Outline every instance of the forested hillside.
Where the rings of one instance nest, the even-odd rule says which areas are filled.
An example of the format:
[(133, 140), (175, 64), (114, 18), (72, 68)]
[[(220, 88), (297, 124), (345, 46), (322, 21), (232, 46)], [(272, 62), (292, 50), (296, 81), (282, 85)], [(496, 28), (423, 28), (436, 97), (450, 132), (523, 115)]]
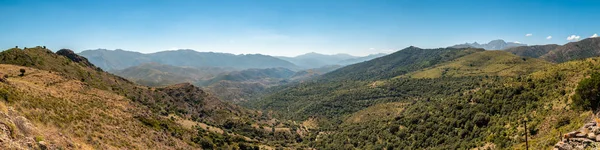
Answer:
[(343, 80), (369, 80), (384, 79), (393, 77), (414, 71), (458, 58), (475, 52), (484, 51), (483, 49), (469, 49), (471, 48), (463, 49), (446, 48), (434, 49), (423, 49), (411, 46), (397, 52), (365, 62), (347, 66), (328, 73), (323, 76), (324, 80), (336, 81)]
[(525, 46), (508, 49), (506, 51), (510, 52), (516, 55), (527, 57), (540, 58), (551, 62), (560, 63), (572, 60), (583, 59), (587, 58), (600, 56), (600, 38), (590, 38), (584, 39), (580, 41), (575, 42), (571, 42), (564, 45), (560, 45), (551, 44), (547, 45)]
[[(392, 60), (387, 56), (363, 63), (342, 68), (314, 81), (273, 88), (271, 93), (257, 101), (247, 102), (248, 106), (278, 112), (280, 117), (296, 120), (316, 120), (318, 133), (310, 136), (314, 141), (311, 146), (327, 149), (341, 148), (375, 149), (401, 147), (409, 149), (456, 149), (485, 148), (508, 149), (524, 147), (525, 131), (529, 136), (529, 144), (537, 149), (545, 149), (553, 146), (562, 134), (577, 129), (591, 117), (590, 109), (579, 109), (580, 103), (573, 103), (572, 98), (579, 81), (593, 73), (600, 66), (598, 58), (593, 58), (556, 64), (532, 58), (519, 57), (503, 51), (474, 51), (455, 49), (442, 49), (432, 54), (446, 56), (448, 51), (463, 54), (453, 59), (441, 59), (435, 55), (419, 55), (433, 50), (421, 50), (411, 47), (403, 54), (411, 54), (397, 60), (412, 60), (404, 65), (390, 65), (379, 59)], [(387, 66), (399, 66), (381, 70), (393, 70), (399, 68), (411, 68), (407, 73), (397, 72), (395, 77), (386, 76), (384, 71), (378, 74), (373, 73), (374, 67)], [(426, 58), (438, 58), (435, 65), (422, 65), (432, 61)], [(523, 122), (527, 119), (528, 131), (523, 130)], [(354, 77), (339, 72), (344, 72), (363, 75)], [(373, 74), (369, 79), (369, 73)]]

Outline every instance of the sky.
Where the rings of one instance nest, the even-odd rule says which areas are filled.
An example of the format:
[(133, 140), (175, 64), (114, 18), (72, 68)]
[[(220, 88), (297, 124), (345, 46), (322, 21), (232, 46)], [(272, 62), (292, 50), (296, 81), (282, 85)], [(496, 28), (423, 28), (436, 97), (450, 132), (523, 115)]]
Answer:
[(22, 47), (43, 45), (55, 51), (62, 48), (68, 48), (77, 52), (90, 49), (121, 49), (146, 53), (168, 50), (183, 49), (241, 54), (263, 54), (279, 56), (293, 56), (311, 52), (327, 54), (345, 53), (360, 56), (377, 53), (390, 53), (411, 46), (426, 48), (445, 47), (460, 43), (473, 42), (485, 43), (497, 39), (534, 45), (549, 44), (561, 44), (584, 39), (600, 32), (600, 17), (597, 12), (600, 5), (599, 0), (399, 0), (51, 0), (0, 0), (0, 49), (7, 49), (18, 45)]

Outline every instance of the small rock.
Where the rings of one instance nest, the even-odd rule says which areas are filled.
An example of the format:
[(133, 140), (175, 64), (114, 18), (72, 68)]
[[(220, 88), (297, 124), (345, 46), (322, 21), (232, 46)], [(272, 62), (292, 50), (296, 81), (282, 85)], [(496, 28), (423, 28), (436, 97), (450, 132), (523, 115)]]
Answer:
[(600, 135), (597, 135), (595, 138), (596, 143), (597, 142), (600, 142)]
[(586, 137), (586, 134), (584, 133), (580, 133), (582, 132), (578, 133), (574, 136), (577, 137)]
[(586, 128), (594, 126), (596, 126), (596, 123), (592, 122), (588, 123), (587, 123), (583, 126)]
[(581, 132), (578, 131), (575, 131), (567, 133), (567, 135), (571, 136), (572, 137), (573, 137), (577, 134)]
[(43, 141), (39, 141), (38, 144), (40, 148), (40, 149), (44, 150), (48, 148), (46, 143)]
[(593, 133), (588, 133), (587, 136), (588, 140), (589, 139), (595, 140), (596, 139), (596, 135)]

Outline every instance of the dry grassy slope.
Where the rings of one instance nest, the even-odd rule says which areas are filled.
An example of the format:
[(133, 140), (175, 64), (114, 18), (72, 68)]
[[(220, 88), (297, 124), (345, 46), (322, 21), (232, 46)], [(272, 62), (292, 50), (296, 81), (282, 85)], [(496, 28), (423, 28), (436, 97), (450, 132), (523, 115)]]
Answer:
[[(187, 149), (198, 145), (191, 143), (191, 137), (197, 135), (197, 131), (191, 131), (168, 119), (166, 115), (173, 114), (179, 116), (184, 119), (197, 121), (219, 127), (228, 121), (239, 122), (245, 122), (255, 120), (256, 112), (247, 110), (237, 106), (222, 102), (213, 96), (189, 84), (184, 84), (159, 88), (153, 88), (137, 85), (120, 77), (104, 72), (92, 65), (84, 58), (76, 55), (69, 51), (59, 51), (62, 55), (56, 54), (49, 50), (39, 47), (24, 49), (10, 49), (0, 53), (0, 64), (12, 64), (18, 66), (6, 65), (6, 70), (0, 72), (10, 72), (9, 82), (1, 88), (9, 98), (3, 103), (21, 113), (16, 115), (33, 121), (37, 125), (42, 125), (50, 127), (62, 134), (68, 136), (75, 141), (82, 141), (83, 145), (89, 145), (95, 148), (134, 148), (138, 149), (155, 148), (165, 149), (182, 148)], [(17, 75), (20, 68), (26, 68), (26, 75), (22, 77)], [(60, 145), (60, 141), (51, 143)]]
[[(30, 67), (53, 72), (67, 79), (80, 81), (94, 88), (111, 92), (128, 98), (147, 107), (155, 113), (165, 114), (176, 114), (188, 119), (201, 117), (205, 120), (215, 120), (212, 114), (216, 114), (217, 108), (228, 108), (227, 111), (232, 112), (231, 115), (237, 115), (246, 114), (249, 112), (240, 113), (242, 110), (238, 107), (231, 106), (225, 107), (217, 107), (212, 105), (226, 106), (231, 104), (219, 102), (221, 101), (190, 85), (182, 86), (176, 86), (168, 88), (151, 88), (135, 84), (125, 79), (100, 70), (96, 67), (90, 64), (82, 57), (83, 61), (75, 62), (64, 56), (58, 55), (49, 50), (39, 47), (24, 50), (18, 49), (10, 49), (0, 53), (0, 63)], [(161, 89), (171, 89), (168, 91), (174, 91), (181, 90), (181, 94), (189, 96), (195, 96), (194, 99), (183, 99), (187, 97), (182, 97), (170, 94)], [(203, 94), (195, 93), (192, 92), (200, 92)], [(221, 115), (215, 118), (222, 118)], [(204, 113), (197, 113), (202, 111)]]
[(454, 77), (467, 76), (478, 76), (482, 75), (499, 76), (512, 76), (523, 75), (542, 69), (551, 65), (551, 63), (541, 60), (533, 58), (523, 58), (504, 51), (482, 51), (458, 58), (458, 59), (441, 64), (425, 69), (400, 76), (401, 77), (424, 78)]
[[(270, 136), (265, 133), (245, 130), (253, 123), (265, 124), (261, 117), (271, 118), (268, 116), (261, 116), (260, 112), (252, 111), (221, 101), (214, 96), (190, 84), (180, 84), (171, 86), (154, 88), (138, 85), (125, 79), (100, 70), (85, 59), (69, 50), (61, 50), (56, 53), (40, 47), (25, 49), (10, 49), (0, 53), (0, 64), (7, 64), (7, 70), (0, 73), (11, 71), (10, 76), (0, 89), (0, 101), (22, 114), (2, 118), (9, 122), (4, 126), (0, 125), (0, 129), (8, 128), (14, 124), (10, 120), (19, 116), (33, 121), (37, 128), (43, 127), (52, 128), (40, 130), (45, 134), (51, 135), (50, 130), (67, 136), (69, 140), (79, 143), (83, 147), (71, 147), (60, 142), (48, 140), (52, 144), (67, 148), (84, 149), (86, 145), (96, 149), (174, 149), (179, 148), (186, 149), (197, 148), (201, 145), (193, 142), (206, 144), (206, 140), (216, 142), (211, 145), (226, 148), (234, 148), (243, 143), (254, 143), (250, 145), (277, 144), (272, 142), (281, 140), (292, 141), (290, 137), (295, 135), (284, 135)], [(212, 126), (210, 130), (196, 130), (188, 125), (193, 124)], [(210, 131), (223, 130), (228, 127), (227, 134), (216, 134)], [(17, 75), (20, 68), (26, 68), (26, 74), (22, 77)], [(249, 136), (254, 139), (243, 138), (237, 135)], [(30, 135), (20, 139), (31, 139)], [(259, 139), (261, 143), (255, 143), (255, 138)], [(179, 117), (168, 117), (174, 115)]]
[(407, 104), (408, 103), (400, 102), (390, 102), (392, 103), (387, 103), (379, 104), (375, 105), (354, 113), (347, 118), (346, 119), (344, 123), (348, 124), (355, 123), (361, 123), (368, 122), (376, 120), (392, 120), (396, 116), (402, 112)]
[[(587, 121), (591, 120), (592, 113), (591, 111), (580, 113), (582, 112), (572, 111), (570, 105), (572, 101), (571, 97), (574, 93), (576, 87), (578, 83), (592, 72), (600, 70), (600, 57), (595, 57), (582, 60), (566, 62), (549, 67), (540, 71), (535, 72), (529, 75), (535, 80), (542, 81), (546, 79), (554, 78), (561, 73), (565, 78), (559, 83), (554, 83), (557, 90), (544, 93), (540, 100), (545, 101), (546, 106), (540, 109), (547, 111), (544, 113), (533, 111), (531, 113), (533, 122), (540, 124), (538, 134), (532, 137), (529, 142), (530, 148), (539, 149), (547, 149), (553, 146), (559, 139), (558, 137), (565, 133), (578, 129)], [(556, 125), (560, 118), (570, 118), (570, 124), (557, 128), (553, 127)], [(518, 149), (524, 149), (525, 144), (524, 142), (514, 147)], [(558, 91), (565, 90), (565, 95)]]
[[(15, 142), (30, 139), (42, 139), (49, 147), (75, 149), (86, 149), (90, 148), (99, 149), (174, 149), (179, 148), (188, 149), (195, 148), (184, 141), (146, 126), (133, 117), (137, 115), (149, 113), (147, 109), (138, 106), (130, 100), (113, 92), (95, 88), (83, 82), (63, 77), (59, 73), (20, 66), (0, 64), (0, 73), (8, 75), (7, 82), (0, 83), (0, 94), (4, 96), (0, 102), (2, 124), (0, 125), (21, 127), (19, 128), (11, 128), (10, 133), (15, 135), (8, 141), (2, 141), (2, 147), (8, 148), (27, 147), (26, 143)], [(19, 76), (19, 69), (26, 69), (25, 76)]]

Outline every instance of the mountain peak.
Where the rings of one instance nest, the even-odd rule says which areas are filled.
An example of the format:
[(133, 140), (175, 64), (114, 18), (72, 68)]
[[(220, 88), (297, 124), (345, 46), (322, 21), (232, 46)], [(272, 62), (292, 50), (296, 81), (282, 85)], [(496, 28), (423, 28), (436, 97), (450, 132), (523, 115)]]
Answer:
[(489, 42), (486, 44), (480, 44), (476, 42), (472, 43), (459, 44), (452, 46), (449, 47), (453, 48), (482, 48), (488, 50), (502, 50), (514, 47), (523, 46), (527, 46), (527, 44), (523, 44), (514, 42), (507, 42), (501, 39), (496, 39), (498, 40), (493, 40)]

